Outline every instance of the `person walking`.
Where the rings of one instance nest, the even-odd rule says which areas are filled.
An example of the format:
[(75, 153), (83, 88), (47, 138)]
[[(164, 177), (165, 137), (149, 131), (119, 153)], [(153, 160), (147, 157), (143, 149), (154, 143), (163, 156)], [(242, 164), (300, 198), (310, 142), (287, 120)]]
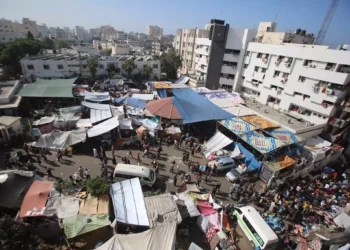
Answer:
[(216, 187), (214, 187), (212, 191), (212, 197), (215, 197), (216, 195), (216, 190), (217, 192)]
[(194, 156), (195, 147), (194, 149), (194, 146), (191, 150), (191, 155)]
[(53, 177), (52, 173), (52, 169), (49, 167), (47, 167), (47, 173), (48, 177)]
[(131, 148), (129, 151), (129, 158), (132, 157), (130, 158), (134, 159)]
[(200, 186), (202, 179), (201, 175), (198, 175), (197, 178), (197, 185)]
[(41, 165), (42, 161), (41, 163), (41, 157), (39, 156), (37, 156), (37, 161), (40, 167)]
[(174, 159), (173, 161), (170, 169), (171, 174), (172, 173), (174, 172), (174, 168), (176, 163)]
[(84, 168), (83, 170), (82, 166), (80, 166), (78, 172), (79, 172), (79, 176), (83, 179), (84, 179)]
[(148, 158), (148, 151), (146, 147), (143, 154), (143, 159), (146, 155)]
[(137, 160), (140, 164), (141, 160), (140, 157), (140, 153), (138, 151), (137, 156)]
[(181, 184), (181, 186), (184, 185), (185, 182), (184, 181), (185, 176), (183, 172), (180, 176)]
[(222, 182), (218, 182), (216, 185), (217, 192), (218, 190), (220, 193), (221, 183)]
[(177, 183), (177, 175), (176, 173), (173, 179), (174, 183), (174, 186), (178, 186), (176, 185)]
[(58, 162), (59, 160), (59, 163), (62, 159), (62, 155), (61, 150), (58, 150), (56, 155), (57, 159)]
[(91, 177), (90, 172), (90, 170), (86, 168), (85, 171), (85, 177), (88, 181)]

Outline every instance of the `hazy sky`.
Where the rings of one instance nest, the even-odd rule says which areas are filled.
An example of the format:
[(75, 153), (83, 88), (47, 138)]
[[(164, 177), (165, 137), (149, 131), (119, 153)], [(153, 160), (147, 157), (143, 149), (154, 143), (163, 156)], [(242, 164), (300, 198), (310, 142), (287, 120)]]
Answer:
[[(297, 28), (301, 28), (317, 35), (332, 0), (178, 0), (174, 1), (160, 0), (63, 0), (56, 1), (48, 0), (0, 0), (0, 17), (18, 21), (25, 17), (35, 20), (40, 24), (44, 23), (50, 26), (66, 26), (73, 27), (77, 25), (87, 28), (94, 28), (103, 25), (112, 25), (118, 30), (141, 32), (146, 33), (146, 25), (157, 25), (163, 28), (165, 34), (174, 34), (177, 28), (201, 28), (213, 18), (225, 20), (231, 27), (242, 28), (257, 28), (260, 21), (277, 21), (277, 31), (295, 30)], [(327, 33), (325, 43), (334, 47), (341, 42), (350, 44), (350, 0), (340, 0)]]

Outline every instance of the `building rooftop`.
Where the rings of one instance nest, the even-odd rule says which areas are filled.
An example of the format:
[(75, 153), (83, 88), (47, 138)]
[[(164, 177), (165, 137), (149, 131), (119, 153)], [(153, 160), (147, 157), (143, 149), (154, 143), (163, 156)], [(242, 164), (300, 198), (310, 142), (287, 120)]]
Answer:
[(9, 126), (13, 124), (15, 122), (21, 119), (21, 117), (5, 116), (0, 116), (0, 125)]
[[(71, 55), (65, 54), (66, 55), (60, 54), (39, 54), (37, 55), (27, 55), (22, 59), (33, 60), (79, 60), (79, 56), (78, 54)], [(87, 59), (90, 57), (86, 54), (81, 54), (81, 58), (80, 59), (83, 60)]]

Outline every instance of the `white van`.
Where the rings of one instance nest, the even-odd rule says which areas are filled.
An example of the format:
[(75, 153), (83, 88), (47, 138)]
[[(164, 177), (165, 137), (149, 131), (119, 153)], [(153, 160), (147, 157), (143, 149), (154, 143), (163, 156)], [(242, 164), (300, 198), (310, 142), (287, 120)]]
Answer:
[(118, 163), (115, 168), (114, 173), (114, 181), (119, 182), (127, 179), (131, 179), (137, 177), (140, 179), (141, 186), (145, 185), (151, 187), (155, 184), (157, 178), (155, 172), (151, 169), (147, 167), (127, 164), (122, 164)]
[(236, 207), (233, 213), (237, 218), (237, 221), (242, 230), (250, 241), (253, 249), (257, 246), (262, 249), (269, 250), (276, 249), (279, 242), (279, 238), (265, 221), (256, 210), (256, 209), (251, 206), (243, 205), (234, 206)]

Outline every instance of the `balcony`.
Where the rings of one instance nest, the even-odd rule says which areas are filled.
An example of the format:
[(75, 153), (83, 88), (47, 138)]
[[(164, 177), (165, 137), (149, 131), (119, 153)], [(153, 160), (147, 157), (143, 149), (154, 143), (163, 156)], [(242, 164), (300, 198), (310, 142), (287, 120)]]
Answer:
[(237, 62), (239, 61), (240, 55), (236, 54), (231, 54), (225, 53), (224, 55), (224, 59), (223, 59), (224, 61)]
[(199, 58), (201, 57), (196, 57), (195, 62), (201, 65), (208, 65), (209, 59), (208, 59), (205, 57)]
[(322, 69), (312, 68), (311, 68), (307, 66), (302, 67), (298, 69), (300, 75), (305, 76), (303, 77), (315, 79), (317, 76), (317, 80), (321, 80), (324, 81), (338, 84), (343, 85), (347, 84), (350, 78), (350, 74), (337, 72)]
[(314, 111), (323, 115), (328, 116), (331, 112), (333, 110), (334, 106), (329, 106), (325, 107), (321, 104), (318, 104), (311, 101), (310, 98), (305, 98), (301, 95), (294, 95), (292, 99), (291, 98), (291, 103), (309, 110)]
[(235, 66), (222, 66), (221, 72), (223, 73), (230, 74), (236, 74), (237, 70), (237, 67)]
[(267, 68), (268, 66), (269, 61), (268, 59), (258, 58), (254, 60), (254, 65), (259, 67), (262, 68)]
[(234, 84), (234, 79), (232, 78), (220, 77), (219, 83), (222, 84), (229, 85), (233, 86)]
[(189, 84), (192, 87), (198, 87), (205, 86), (206, 77), (204, 76), (192, 75), (188, 76), (190, 77)]
[(281, 60), (277, 60), (273, 63), (275, 64), (275, 69), (282, 72), (289, 73), (291, 72), (291, 69), (293, 62)]
[(245, 80), (242, 85), (242, 86), (250, 89), (260, 91), (262, 87), (263, 86), (259, 86), (262, 84), (258, 84), (260, 83)]
[(196, 48), (195, 50), (195, 54), (208, 55), (209, 55), (209, 48)]
[(195, 68), (196, 71), (204, 73), (207, 73), (207, 67), (202, 67), (199, 65), (198, 64)]

